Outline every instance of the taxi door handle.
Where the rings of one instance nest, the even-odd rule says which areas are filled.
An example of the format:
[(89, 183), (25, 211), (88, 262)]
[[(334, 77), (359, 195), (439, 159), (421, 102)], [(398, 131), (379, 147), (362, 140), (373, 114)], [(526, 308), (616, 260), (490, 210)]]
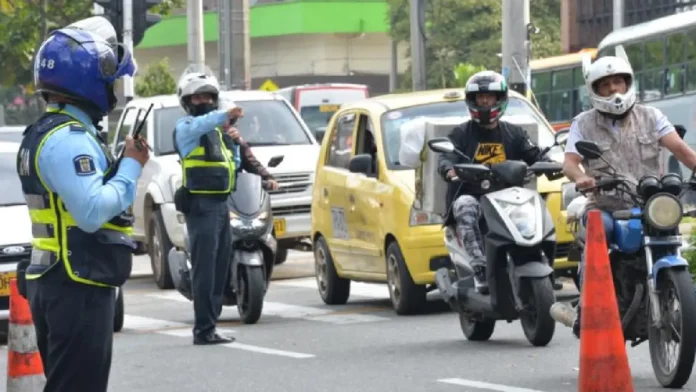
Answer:
[(352, 194), (349, 195), (349, 200), (351, 204), (355, 204), (355, 196)]
[(323, 188), (323, 195), (324, 197), (328, 197), (329, 195), (328, 189), (327, 188)]

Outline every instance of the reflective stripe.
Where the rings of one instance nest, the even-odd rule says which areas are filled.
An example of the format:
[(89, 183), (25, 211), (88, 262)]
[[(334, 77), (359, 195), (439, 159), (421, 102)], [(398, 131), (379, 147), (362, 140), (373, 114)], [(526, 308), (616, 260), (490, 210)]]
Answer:
[(49, 266), (55, 263), (58, 259), (56, 255), (57, 252), (53, 252), (35, 248), (32, 249), (30, 264), (38, 265)]
[(25, 200), (29, 209), (33, 209), (40, 210), (50, 208), (50, 201), (48, 198), (48, 194), (45, 198), (43, 195), (27, 194), (25, 196)]
[[(234, 154), (226, 145), (223, 138), (223, 134), (221, 128), (216, 128), (217, 133), (220, 141), (220, 145), (223, 155), (223, 161), (207, 161), (205, 155), (205, 148), (199, 145), (192, 150), (187, 156), (182, 159), (182, 185), (188, 189), (191, 194), (223, 194), (230, 193), (234, 188), (234, 184), (236, 176), (236, 163), (234, 158)], [(201, 189), (197, 187), (193, 187), (189, 180), (188, 171), (196, 173), (190, 177), (196, 177), (199, 175), (205, 176), (205, 174), (197, 172), (206, 170), (207, 169), (222, 169), (226, 171), (227, 181), (227, 185), (223, 190), (221, 185), (219, 189)]]
[(54, 228), (53, 224), (32, 223), (32, 234), (34, 238), (54, 238)]

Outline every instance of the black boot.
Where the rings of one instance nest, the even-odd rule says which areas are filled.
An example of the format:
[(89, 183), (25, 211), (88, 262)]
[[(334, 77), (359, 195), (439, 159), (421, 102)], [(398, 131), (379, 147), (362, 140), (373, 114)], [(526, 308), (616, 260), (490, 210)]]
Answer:
[(580, 339), (581, 326), (580, 321), (581, 323), (581, 308), (578, 304), (578, 306), (576, 309), (576, 317), (573, 324), (572, 331), (576, 338)]

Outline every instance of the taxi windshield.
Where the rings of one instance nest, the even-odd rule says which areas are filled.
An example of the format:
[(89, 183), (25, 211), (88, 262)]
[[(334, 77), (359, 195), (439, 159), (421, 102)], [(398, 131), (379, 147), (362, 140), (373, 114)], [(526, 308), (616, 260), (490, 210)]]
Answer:
[[(388, 168), (394, 170), (414, 170), (399, 163), (399, 151), (401, 143), (401, 125), (409, 121), (422, 117), (433, 118), (456, 117), (470, 117), (465, 101), (459, 101), (439, 102), (415, 106), (389, 111), (382, 115), (382, 123), (384, 147)], [(540, 124), (538, 146), (543, 147), (554, 144), (554, 135), (552, 130), (544, 125), (544, 120), (533, 108), (530, 103), (515, 97), (510, 97), (508, 105), (503, 120), (508, 116), (525, 115), (529, 116)]]

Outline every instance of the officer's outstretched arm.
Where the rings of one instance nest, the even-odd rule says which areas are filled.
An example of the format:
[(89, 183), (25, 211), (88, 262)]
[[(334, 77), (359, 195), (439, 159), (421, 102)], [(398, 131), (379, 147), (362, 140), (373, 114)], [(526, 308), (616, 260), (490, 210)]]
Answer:
[(141, 174), (142, 166), (133, 158), (125, 158), (121, 161), (117, 174), (104, 185), (103, 180), (104, 174), (99, 164), (104, 160), (103, 153), (94, 138), (85, 131), (71, 131), (65, 127), (49, 137), (39, 154), (39, 170), (42, 179), (50, 189), (58, 194), (79, 228), (87, 232), (95, 232), (108, 221), (128, 208), (134, 201), (137, 180)]
[(178, 120), (176, 124), (176, 135), (179, 145), (185, 145), (192, 142), (198, 142), (200, 137), (216, 128), (224, 125), (229, 119), (228, 111), (224, 110), (217, 110), (201, 116), (187, 116)]

